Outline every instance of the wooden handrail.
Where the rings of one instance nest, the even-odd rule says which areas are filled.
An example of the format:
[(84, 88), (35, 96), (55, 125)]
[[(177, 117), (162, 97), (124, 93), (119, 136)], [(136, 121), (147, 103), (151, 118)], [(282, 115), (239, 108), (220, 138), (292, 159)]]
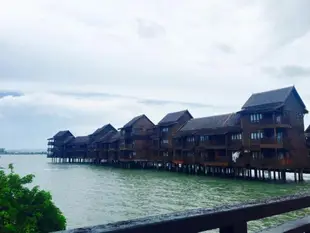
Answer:
[[(160, 215), (156, 216), (137, 219), (90, 227), (74, 229), (60, 232), (65, 233), (84, 233), (88, 232), (105, 233), (159, 233), (157, 232), (166, 233), (176, 232), (183, 233), (191, 233), (205, 231), (215, 229), (220, 229), (220, 233), (243, 233), (247, 232), (247, 222), (285, 213), (310, 207), (310, 193), (304, 193), (284, 197), (276, 198), (260, 201), (243, 203), (235, 205), (230, 205), (209, 209), (199, 209), (176, 213)], [(310, 232), (310, 224), (304, 219), (296, 220), (296, 226), (292, 225), (292, 223), (283, 228), (275, 228), (274, 231), (266, 231), (269, 232)], [(288, 229), (285, 231), (281, 231), (281, 229)]]

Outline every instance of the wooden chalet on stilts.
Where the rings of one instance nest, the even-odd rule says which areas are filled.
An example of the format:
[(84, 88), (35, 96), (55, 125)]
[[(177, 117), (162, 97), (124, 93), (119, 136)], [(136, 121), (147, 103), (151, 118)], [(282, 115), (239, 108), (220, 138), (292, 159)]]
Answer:
[(191, 119), (180, 129), (175, 137), (174, 143), (174, 163), (179, 165), (198, 165), (209, 166), (228, 167), (231, 161), (232, 155), (235, 151), (240, 150), (242, 146), (241, 139), (240, 117), (239, 114), (233, 113), (228, 114), (199, 118)]
[(120, 142), (121, 134), (118, 130), (112, 137), (103, 143), (108, 143), (108, 161), (112, 161), (112, 164), (116, 164), (119, 163), (120, 149)]
[(90, 139), (90, 137), (88, 136), (80, 136), (73, 138), (66, 143), (65, 145), (67, 157), (70, 159), (71, 159), (76, 162), (90, 162), (90, 161), (87, 156), (88, 154), (88, 150)]
[(90, 159), (96, 163), (107, 162), (107, 158), (105, 159), (104, 160), (103, 155), (104, 151), (103, 150), (101, 141), (109, 134), (117, 132), (117, 131), (111, 124), (107, 124), (102, 127), (97, 129), (95, 132), (90, 135), (89, 136), (89, 140), (88, 153), (87, 158)]
[(152, 135), (152, 145), (153, 161), (165, 165), (168, 163), (172, 163), (173, 159), (173, 138), (178, 130), (182, 126), (189, 120), (193, 118), (191, 114), (190, 114), (188, 110), (181, 111), (169, 113), (154, 127)]
[(47, 157), (50, 158), (52, 158), (55, 163), (57, 159), (61, 159), (66, 157), (66, 154), (65, 145), (67, 141), (72, 139), (73, 138), (74, 138), (73, 134), (68, 130), (64, 130), (66, 131), (60, 131), (51, 138), (48, 139), (48, 144)]
[(160, 165), (170, 170), (185, 171), (197, 174), (223, 174), (227, 176), (261, 179), (275, 179), (286, 180), (285, 172), (289, 171), (294, 173), (295, 180), (302, 180), (303, 169), (310, 169), (310, 127), (304, 132), (304, 115), (308, 113), (306, 107), (294, 86), (264, 92), (252, 94), (242, 107), (239, 112), (198, 118), (193, 118), (188, 110), (169, 113), (155, 126), (151, 120), (145, 115), (135, 117), (117, 131), (111, 124), (106, 125), (99, 129), (89, 136), (75, 137), (68, 131), (61, 131), (48, 141), (48, 157), (68, 159), (77, 162), (90, 162), (116, 164), (122, 167), (156, 167)]
[(120, 139), (119, 143), (120, 148), (119, 159), (120, 162), (135, 162), (135, 166), (138, 162), (139, 164), (143, 163), (143, 166), (149, 160), (149, 156), (151, 153), (151, 146), (152, 140), (151, 142), (152, 129), (154, 128), (154, 124), (145, 114), (135, 117), (126, 124), (120, 129)]
[(294, 86), (260, 93), (253, 94), (243, 106), (239, 114), (241, 115), (242, 141), (245, 153), (241, 159), (236, 162), (241, 166), (247, 166), (266, 169), (302, 169), (307, 163), (307, 150), (304, 133), (304, 115), (308, 113), (306, 107)]
[(114, 157), (110, 157), (109, 154), (109, 141), (111, 140), (113, 136), (118, 133), (116, 129), (110, 131), (102, 137), (97, 141), (97, 147), (99, 151), (99, 163), (110, 163), (114, 162)]

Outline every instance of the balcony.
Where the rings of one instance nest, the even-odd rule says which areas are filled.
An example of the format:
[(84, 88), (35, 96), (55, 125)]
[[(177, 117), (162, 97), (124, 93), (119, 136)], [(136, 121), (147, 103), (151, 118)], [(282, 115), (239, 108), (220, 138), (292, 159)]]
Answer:
[(169, 143), (160, 143), (159, 145), (159, 149), (167, 149), (172, 148), (172, 145)]
[(199, 147), (210, 148), (221, 148), (226, 147), (225, 142), (226, 141), (209, 140), (205, 140), (207, 141), (202, 141), (201, 143), (201, 141), (198, 143)]
[(183, 149), (190, 150), (194, 149), (196, 145), (196, 143), (194, 142), (186, 142), (182, 145), (184, 145), (183, 148)]
[(263, 148), (283, 148), (284, 146), (284, 142), (288, 141), (281, 138), (274, 138), (276, 137), (266, 138), (267, 137), (260, 139), (260, 147)]
[(183, 148), (185, 143), (182, 141), (174, 141), (173, 143), (173, 147), (175, 147), (177, 149), (182, 149)]
[(238, 149), (242, 147), (243, 143), (242, 145), (242, 140), (230, 140), (228, 143), (228, 147), (230, 148), (234, 148)]
[(275, 126), (283, 127), (286, 126), (290, 126), (290, 119), (287, 117), (282, 116), (274, 117), (264, 117), (258, 121), (252, 122), (250, 123), (264, 126), (269, 126), (269, 125), (274, 127)]

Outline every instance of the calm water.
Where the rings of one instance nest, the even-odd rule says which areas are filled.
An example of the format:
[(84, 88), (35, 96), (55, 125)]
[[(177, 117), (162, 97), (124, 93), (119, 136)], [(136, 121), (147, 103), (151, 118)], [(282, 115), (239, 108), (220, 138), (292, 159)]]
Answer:
[[(52, 164), (42, 155), (8, 156), (0, 157), (0, 167), (6, 167), (10, 163), (14, 164), (16, 172), (22, 175), (31, 173), (35, 175), (35, 184), (51, 192), (55, 203), (63, 212), (67, 219), (69, 228), (101, 224), (159, 214), (204, 207), (212, 207), (230, 203), (234, 203), (283, 195), (309, 190), (310, 183), (298, 184), (271, 184), (259, 182), (239, 181), (186, 175), (166, 172), (131, 170), (126, 170), (88, 165), (74, 165)], [(309, 210), (305, 210), (250, 223), (250, 229), (255, 231), (291, 219), (310, 214)]]

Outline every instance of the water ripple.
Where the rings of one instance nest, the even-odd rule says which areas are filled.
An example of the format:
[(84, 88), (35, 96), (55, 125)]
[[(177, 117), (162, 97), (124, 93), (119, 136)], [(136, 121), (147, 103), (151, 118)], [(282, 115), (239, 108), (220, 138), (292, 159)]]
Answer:
[[(68, 228), (72, 228), (113, 222), (160, 214), (205, 207), (210, 208), (222, 205), (243, 202), (251, 200), (268, 198), (274, 196), (279, 196), (309, 189), (309, 183), (299, 184), (292, 183), (283, 185), (270, 183), (254, 182), (207, 177), (193, 176), (182, 174), (153, 171), (115, 169), (88, 165), (69, 165), (48, 163), (46, 158), (42, 156), (2, 156), (1, 161), (1, 166), (5, 167), (10, 163), (14, 163), (16, 171), (22, 175), (32, 173), (36, 175), (35, 182), (43, 188), (51, 191), (54, 201), (64, 213), (68, 221)], [(249, 224), (250, 231), (255, 231), (289, 220), (303, 216), (310, 213), (308, 209), (253, 222)], [(308, 174), (305, 179), (310, 179)], [(293, 175), (287, 175), (292, 179)]]

